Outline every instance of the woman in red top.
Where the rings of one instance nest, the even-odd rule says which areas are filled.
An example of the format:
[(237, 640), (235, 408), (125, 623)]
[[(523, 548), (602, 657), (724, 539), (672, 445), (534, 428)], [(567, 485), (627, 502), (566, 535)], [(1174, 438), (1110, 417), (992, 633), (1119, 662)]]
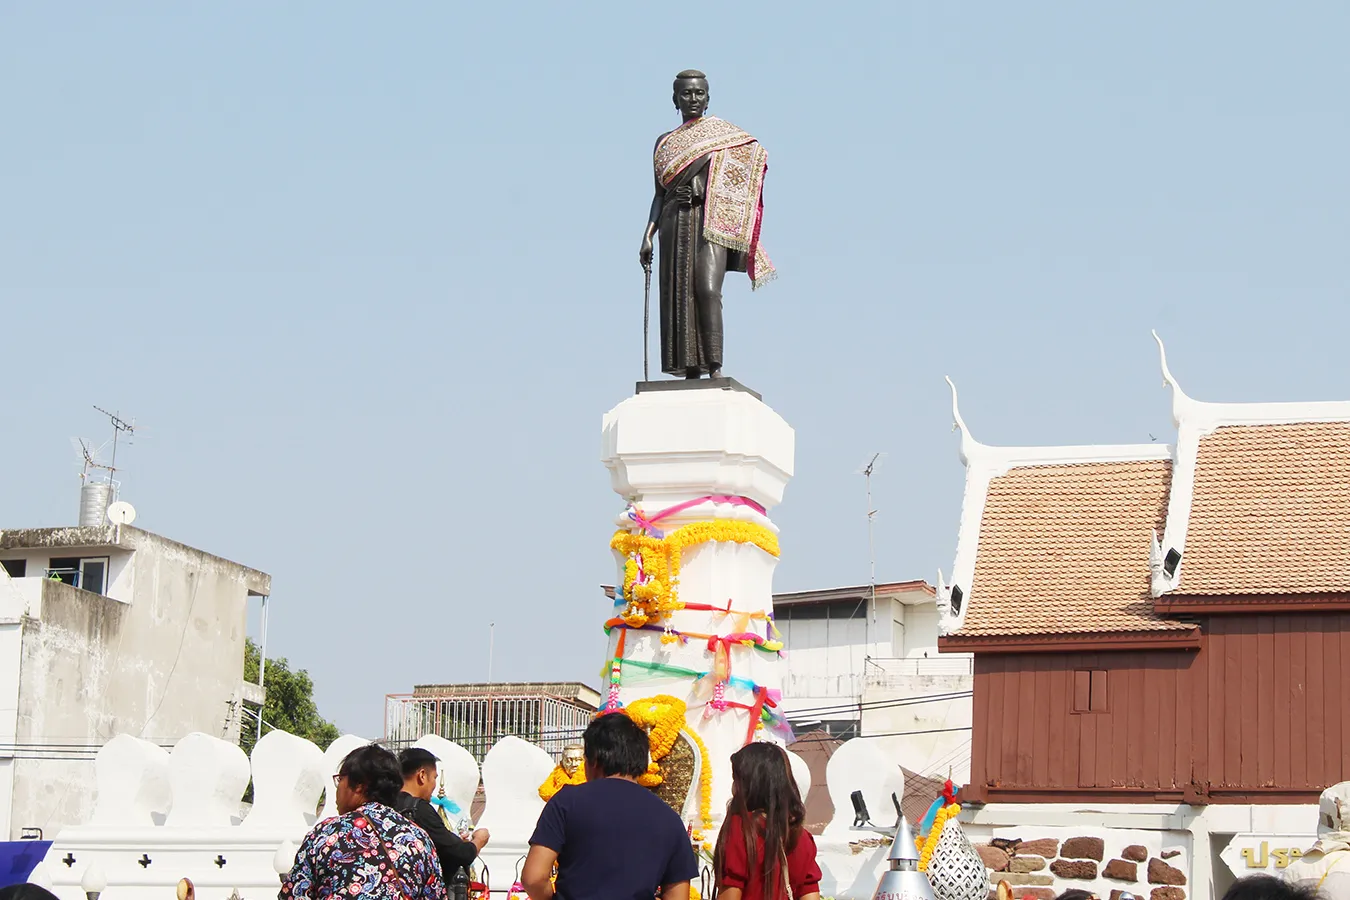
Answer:
[(733, 783), (727, 816), (720, 831), (714, 855), (715, 900), (819, 900), (820, 869), (817, 863), (814, 839), (803, 827), (804, 807), (785, 751), (773, 743), (750, 743), (731, 757)]

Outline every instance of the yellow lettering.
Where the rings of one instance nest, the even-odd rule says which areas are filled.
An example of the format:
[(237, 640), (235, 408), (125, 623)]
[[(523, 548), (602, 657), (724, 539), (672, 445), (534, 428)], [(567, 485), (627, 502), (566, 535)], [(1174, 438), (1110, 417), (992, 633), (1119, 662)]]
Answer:
[(1271, 852), (1275, 859), (1275, 865), (1277, 869), (1284, 869), (1290, 864), (1290, 851), (1287, 849), (1274, 849)]
[(1260, 846), (1259, 857), (1259, 862), (1257, 856), (1257, 851), (1253, 848), (1244, 848), (1241, 852), (1246, 861), (1248, 868), (1257, 869), (1266, 869), (1269, 863), (1268, 850), (1268, 842), (1263, 841)]

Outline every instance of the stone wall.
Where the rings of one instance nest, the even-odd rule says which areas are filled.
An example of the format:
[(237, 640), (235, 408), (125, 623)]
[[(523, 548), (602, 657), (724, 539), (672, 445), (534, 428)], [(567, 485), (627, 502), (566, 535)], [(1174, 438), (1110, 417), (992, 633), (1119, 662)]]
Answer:
[[(1168, 844), (1167, 833), (1106, 829), (1096, 834), (1044, 834), (1027, 829), (1024, 836), (998, 836), (975, 846), (989, 871), (992, 899), (997, 882), (1007, 881), (1017, 899), (1052, 900), (1060, 892), (1073, 888), (1088, 890), (1107, 900), (1119, 900), (1127, 892), (1143, 900), (1187, 900), (1186, 852), (1182, 846)], [(1178, 844), (1185, 842), (1187, 835), (1175, 835)]]

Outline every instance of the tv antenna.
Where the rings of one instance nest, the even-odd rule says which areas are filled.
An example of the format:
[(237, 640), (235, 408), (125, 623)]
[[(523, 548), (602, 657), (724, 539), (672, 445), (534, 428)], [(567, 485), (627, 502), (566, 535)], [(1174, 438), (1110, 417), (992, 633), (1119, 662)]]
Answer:
[(81, 469), (80, 478), (82, 483), (88, 480), (91, 471), (96, 469), (106, 471), (110, 468), (101, 459), (105, 445), (98, 447), (94, 447), (91, 441), (81, 438), (71, 437), (70, 441), (77, 454), (81, 459)]
[(877, 451), (862, 470), (865, 479), (866, 489), (869, 553), (869, 584), (871, 599), (871, 620), (875, 622), (876, 610), (875, 548), (874, 531), (875, 520), (878, 511), (873, 505), (871, 485), (872, 479), (882, 454)]
[(111, 454), (110, 461), (106, 466), (90, 461), (89, 456), (86, 452), (86, 471), (89, 466), (106, 469), (110, 483), (115, 485), (114, 478), (116, 470), (116, 456), (119, 439), (122, 433), (127, 433), (128, 439), (135, 434), (135, 426), (134, 421), (128, 422), (121, 418), (120, 413), (113, 413), (94, 405), (94, 409), (108, 418), (113, 429), (113, 436), (111, 442)]

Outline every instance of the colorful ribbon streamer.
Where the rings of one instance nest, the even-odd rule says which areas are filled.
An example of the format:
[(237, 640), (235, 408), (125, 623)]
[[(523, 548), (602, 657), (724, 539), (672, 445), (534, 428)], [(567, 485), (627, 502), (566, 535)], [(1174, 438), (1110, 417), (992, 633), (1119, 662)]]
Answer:
[(766, 509), (760, 504), (746, 497), (730, 495), (708, 495), (671, 506), (651, 516), (645, 516), (640, 509), (633, 505), (628, 506), (627, 516), (637, 524), (643, 532), (653, 537), (661, 538), (665, 535), (654, 527), (661, 520), (693, 507), (709, 502), (748, 507), (761, 515), (766, 515)]
[[(725, 683), (751, 692), (756, 697), (753, 706), (725, 700), (726, 707), (745, 709), (751, 712), (747, 743), (753, 740), (756, 722), (763, 721), (766, 727), (778, 734), (791, 735), (791, 727), (777, 710), (781, 697), (781, 692), (763, 687), (744, 677), (732, 675), (727, 678)], [(651, 673), (652, 677), (668, 676), (687, 677), (706, 685), (708, 676), (712, 674), (670, 664), (629, 659), (624, 661), (625, 665)]]
[(604, 622), (604, 629), (607, 635), (613, 628), (620, 628), (626, 631), (648, 631), (658, 633), (670, 633), (679, 639), (682, 643), (692, 639), (709, 641), (709, 651), (716, 653), (718, 649), (714, 644), (729, 646), (733, 644), (752, 647), (763, 652), (780, 654), (783, 649), (780, 641), (774, 641), (750, 632), (739, 632), (723, 636), (694, 632), (687, 632), (666, 628), (662, 625), (648, 624), (637, 626), (628, 625), (621, 617), (614, 617)]

